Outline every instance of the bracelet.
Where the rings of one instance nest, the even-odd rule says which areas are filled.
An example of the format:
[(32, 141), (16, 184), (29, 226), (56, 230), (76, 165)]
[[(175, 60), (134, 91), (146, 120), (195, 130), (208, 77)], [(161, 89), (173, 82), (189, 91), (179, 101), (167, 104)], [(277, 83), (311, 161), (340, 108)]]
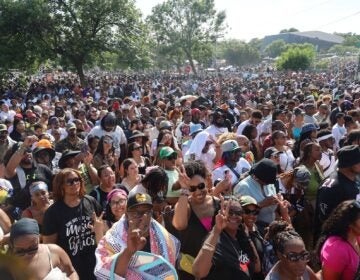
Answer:
[(216, 251), (215, 250), (215, 246), (207, 242), (205, 242), (202, 247), (202, 249), (212, 252)]
[(184, 196), (188, 196), (186, 197), (190, 196), (190, 192), (189, 189), (181, 188), (180, 191), (180, 195)]

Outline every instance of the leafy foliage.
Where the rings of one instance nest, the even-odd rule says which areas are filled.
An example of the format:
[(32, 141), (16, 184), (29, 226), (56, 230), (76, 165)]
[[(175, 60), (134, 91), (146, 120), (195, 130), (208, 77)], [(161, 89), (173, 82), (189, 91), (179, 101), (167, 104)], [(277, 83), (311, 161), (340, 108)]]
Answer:
[(220, 43), (220, 56), (227, 60), (228, 64), (239, 66), (255, 63), (259, 61), (260, 57), (259, 51), (251, 45), (241, 41), (237, 40), (228, 40)]
[(285, 41), (281, 39), (277, 40), (275, 40), (272, 42), (265, 48), (264, 53), (268, 56), (274, 58), (279, 56), (283, 52), (287, 49), (286, 45), (287, 45)]
[(281, 54), (280, 58), (277, 62), (277, 66), (279, 70), (304, 70), (309, 68), (313, 60), (315, 55), (315, 51), (313, 46), (309, 46), (301, 47), (297, 46), (293, 46), (289, 48), (288, 49), (288, 50)]
[(205, 60), (210, 58), (212, 53), (210, 46), (211, 43), (216, 41), (222, 34), (224, 27), (225, 13), (215, 11), (214, 0), (168, 0), (152, 8), (152, 13), (147, 20), (151, 28), (152, 33), (158, 45), (161, 45), (161, 50), (166, 52), (166, 55), (175, 60), (182, 58), (182, 54), (188, 60), (195, 75), (196, 71), (194, 60)]
[(299, 32), (299, 30), (295, 28), (291, 27), (293, 28), (286, 29), (282, 29), (279, 33), (281, 33), (279, 34), (284, 33)]

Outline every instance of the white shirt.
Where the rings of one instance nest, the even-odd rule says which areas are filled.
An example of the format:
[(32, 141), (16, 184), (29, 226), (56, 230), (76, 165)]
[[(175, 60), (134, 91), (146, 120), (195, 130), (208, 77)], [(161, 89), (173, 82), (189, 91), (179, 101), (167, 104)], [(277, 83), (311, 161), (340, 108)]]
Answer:
[(214, 140), (218, 140), (217, 139), (221, 134), (229, 132), (227, 131), (229, 130), (225, 127), (220, 127), (222, 128), (217, 127), (214, 125), (210, 125), (209, 127), (204, 130), (211, 135)]
[[(221, 179), (221, 180), (225, 179), (225, 172), (226, 170), (230, 170), (231, 178), (231, 183), (234, 184), (238, 181), (238, 178), (237, 177), (228, 166), (224, 165), (220, 167), (219, 167), (214, 170), (213, 169), (212, 176), (213, 181), (214, 183), (217, 179)], [(251, 166), (244, 158), (240, 158), (240, 159), (237, 163), (236, 167), (233, 169), (240, 175), (250, 170)]]
[(282, 153), (279, 154), (280, 158), (280, 166), (281, 168), (284, 172), (289, 171), (293, 169), (293, 165), (294, 165), (295, 158), (293, 155), (292, 151), (289, 149), (288, 149)]
[(340, 127), (337, 123), (333, 126), (332, 130), (332, 134), (334, 138), (335, 142), (336, 148), (339, 149), (339, 142), (344, 135), (345, 135), (346, 131), (346, 130), (344, 126), (345, 125), (341, 126)]
[(322, 167), (324, 171), (324, 175), (325, 177), (329, 177), (331, 173), (335, 171), (336, 169), (336, 161), (334, 153), (331, 149), (329, 149), (325, 152), (322, 152), (322, 156), (320, 161), (319, 163)]

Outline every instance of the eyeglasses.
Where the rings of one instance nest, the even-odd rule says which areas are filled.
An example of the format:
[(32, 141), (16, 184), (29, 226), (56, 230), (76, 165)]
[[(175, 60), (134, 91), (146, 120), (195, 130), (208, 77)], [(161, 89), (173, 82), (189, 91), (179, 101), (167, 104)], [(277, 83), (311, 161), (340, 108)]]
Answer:
[(258, 215), (260, 211), (258, 209), (252, 210), (244, 208), (243, 210), (244, 214), (249, 215), (254, 215), (254, 216)]
[(243, 210), (232, 210), (230, 209), (228, 214), (230, 215), (228, 216), (241, 216), (243, 214)]
[(81, 179), (78, 177), (76, 178), (67, 179), (66, 182), (67, 185), (72, 186), (81, 182)]
[(110, 201), (110, 203), (109, 203), (111, 207), (118, 206), (120, 206), (125, 205), (127, 200), (125, 199), (120, 199), (116, 201)]
[(112, 144), (113, 142), (113, 140), (111, 139), (105, 139), (102, 141), (106, 144)]
[(19, 257), (27, 255), (31, 255), (35, 254), (38, 250), (38, 245), (35, 246), (37, 247), (31, 247), (26, 249), (14, 250), (14, 255), (19, 256)]
[(307, 251), (303, 251), (305, 252), (299, 253), (290, 252), (282, 255), (289, 261), (292, 262), (297, 262), (301, 260), (302, 261), (308, 262), (310, 259), (310, 253)]
[(152, 216), (152, 210), (147, 210), (145, 211), (131, 211), (127, 212), (128, 215), (130, 219), (137, 219), (141, 218), (146, 214), (148, 216)]
[(201, 183), (196, 186), (190, 186), (189, 188), (190, 192), (194, 192), (198, 189), (201, 190), (205, 188), (205, 186), (206, 188), (205, 183)]

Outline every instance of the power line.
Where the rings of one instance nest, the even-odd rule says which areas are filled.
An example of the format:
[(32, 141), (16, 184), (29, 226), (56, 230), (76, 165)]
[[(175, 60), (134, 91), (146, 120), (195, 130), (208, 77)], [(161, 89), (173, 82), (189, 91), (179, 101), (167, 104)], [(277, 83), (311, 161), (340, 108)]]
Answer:
[(316, 29), (319, 29), (326, 26), (331, 25), (338, 22), (345, 20), (349, 18), (357, 15), (360, 14), (360, 10), (354, 13), (340, 18), (333, 21), (317, 27)]

